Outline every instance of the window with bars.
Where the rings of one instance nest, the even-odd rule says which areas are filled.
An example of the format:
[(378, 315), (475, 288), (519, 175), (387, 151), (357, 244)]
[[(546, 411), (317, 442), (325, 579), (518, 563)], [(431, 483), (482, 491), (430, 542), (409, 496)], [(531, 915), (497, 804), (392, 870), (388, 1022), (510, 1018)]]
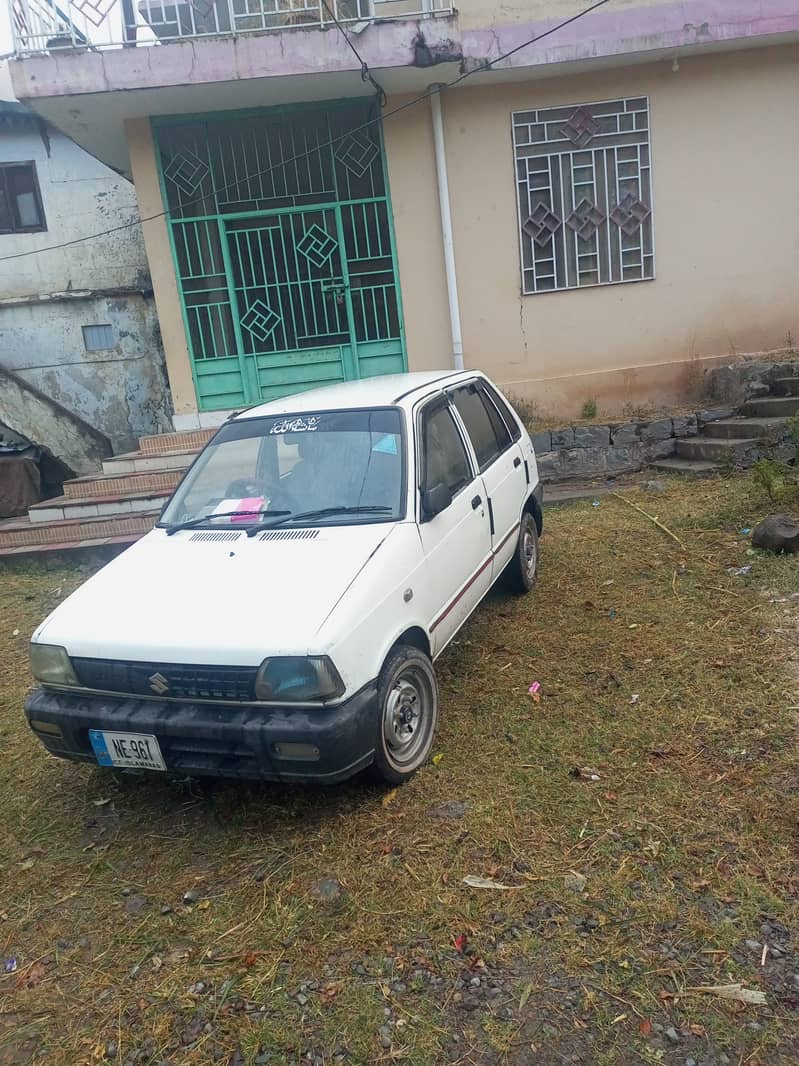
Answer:
[(649, 114), (649, 100), (645, 97), (517, 112), (512, 117), (520, 238), (522, 293), (527, 294), (654, 279), (655, 273)]
[(36, 174), (35, 164), (30, 162), (0, 163), (0, 234), (35, 232), (47, 230)]

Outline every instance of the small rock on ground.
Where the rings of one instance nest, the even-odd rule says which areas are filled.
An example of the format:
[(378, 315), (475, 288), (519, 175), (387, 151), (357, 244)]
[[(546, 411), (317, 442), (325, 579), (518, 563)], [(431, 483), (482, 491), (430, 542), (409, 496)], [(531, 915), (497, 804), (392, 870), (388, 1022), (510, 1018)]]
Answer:
[(767, 517), (755, 528), (752, 534), (752, 543), (754, 547), (777, 552), (795, 553), (799, 551), (799, 522), (791, 516), (786, 514), (775, 514)]

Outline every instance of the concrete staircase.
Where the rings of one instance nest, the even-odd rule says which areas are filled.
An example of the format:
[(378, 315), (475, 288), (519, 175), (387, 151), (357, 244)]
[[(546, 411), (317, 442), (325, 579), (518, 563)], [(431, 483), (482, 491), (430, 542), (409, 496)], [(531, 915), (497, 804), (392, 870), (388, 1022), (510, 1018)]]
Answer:
[(735, 417), (707, 423), (699, 436), (681, 439), (676, 442), (676, 457), (655, 461), (652, 468), (667, 473), (680, 473), (696, 476), (707, 476), (726, 470), (750, 466), (758, 459), (771, 454), (788, 459), (795, 453), (786, 442), (789, 437), (788, 420), (799, 413), (799, 375), (772, 380), (770, 394), (745, 402)]
[(27, 516), (0, 521), (0, 558), (93, 548), (124, 547), (136, 540), (152, 528), (165, 501), (181, 479), (185, 470), (215, 431), (210, 429), (143, 437), (139, 441), (139, 450), (103, 460), (101, 471), (64, 482), (62, 496), (35, 504), (28, 512)]

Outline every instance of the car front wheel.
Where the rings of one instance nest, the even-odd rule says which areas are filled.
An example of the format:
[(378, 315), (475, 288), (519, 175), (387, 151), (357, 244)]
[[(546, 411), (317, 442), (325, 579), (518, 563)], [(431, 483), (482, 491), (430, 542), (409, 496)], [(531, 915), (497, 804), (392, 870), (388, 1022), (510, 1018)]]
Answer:
[(428, 758), (432, 747), (438, 716), (438, 686), (432, 663), (424, 653), (412, 646), (400, 645), (391, 652), (382, 669), (378, 685), (378, 719), (373, 770), (376, 777), (382, 781), (394, 785), (400, 784), (409, 779)]

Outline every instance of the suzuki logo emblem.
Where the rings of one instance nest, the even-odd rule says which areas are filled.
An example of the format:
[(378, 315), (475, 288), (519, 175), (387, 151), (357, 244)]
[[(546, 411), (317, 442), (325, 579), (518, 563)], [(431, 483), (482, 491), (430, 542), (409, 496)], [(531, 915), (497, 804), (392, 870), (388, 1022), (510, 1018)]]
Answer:
[(169, 690), (169, 681), (160, 673), (157, 672), (148, 678), (151, 690), (158, 695), (162, 695)]

